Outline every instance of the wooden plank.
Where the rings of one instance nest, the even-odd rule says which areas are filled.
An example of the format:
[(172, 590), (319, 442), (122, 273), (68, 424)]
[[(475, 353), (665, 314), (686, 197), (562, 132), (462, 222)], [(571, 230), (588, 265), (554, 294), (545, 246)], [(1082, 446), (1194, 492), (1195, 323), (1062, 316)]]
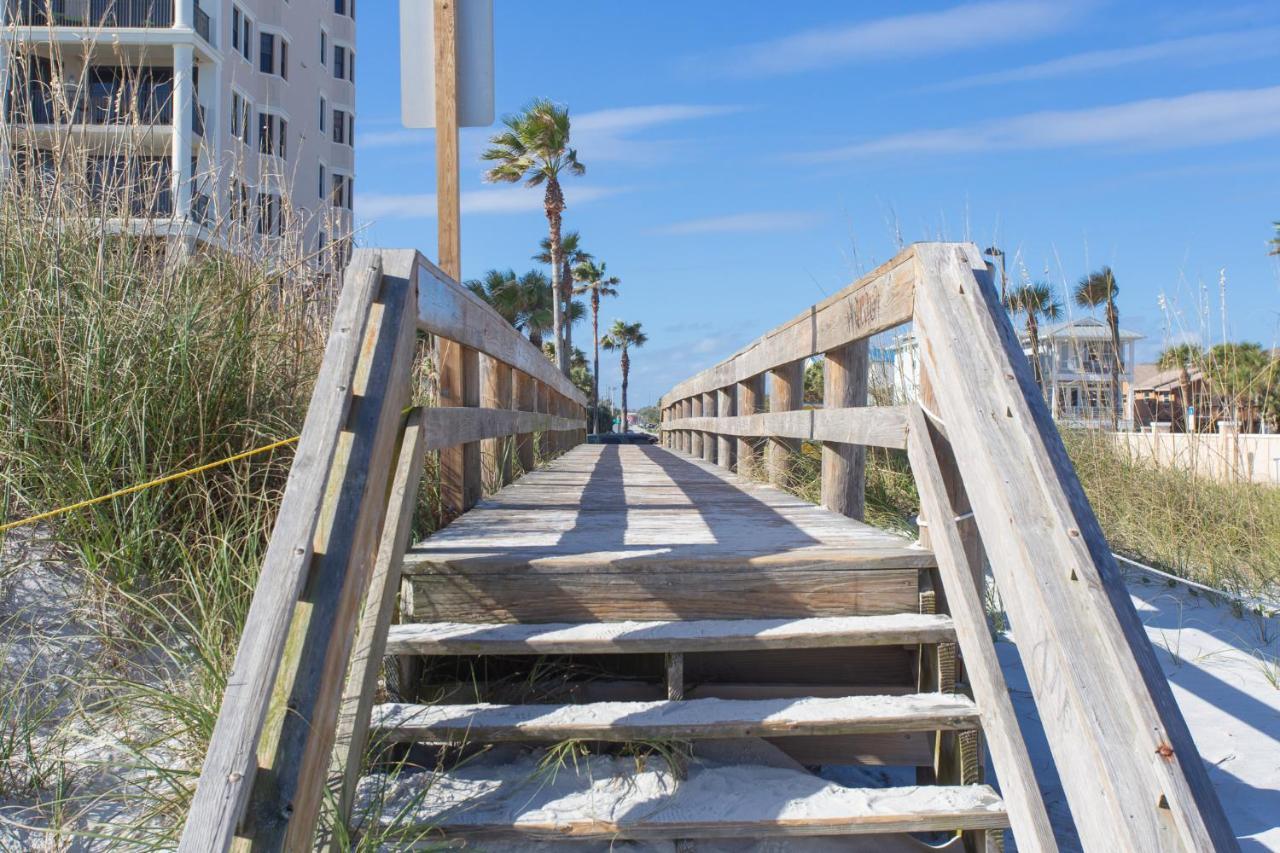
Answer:
[(772, 436), (809, 441), (906, 449), (906, 406), (869, 406), (859, 408), (794, 410), (712, 419), (704, 418), (679, 419), (671, 422), (674, 429), (703, 429), (729, 436)]
[(919, 644), (955, 640), (954, 628), (949, 616), (900, 613), (879, 616), (740, 620), (692, 620), (635, 622), (486, 625), (467, 623), (415, 623), (392, 626), (387, 641), (387, 654), (459, 655), (602, 654), (658, 653), (672, 651), (707, 652)]
[(954, 520), (955, 514), (936, 455), (933, 436), (920, 408), (912, 408), (908, 454), (924, 512), (931, 519), (930, 536), (963, 656), (968, 679), (983, 714), (983, 728), (1020, 850), (1037, 851), (1057, 851), (1057, 846), (987, 624), (982, 596), (974, 583), (967, 550)]
[[(513, 432), (504, 432), (501, 437), (489, 437), (482, 441), (481, 450), (482, 455), (483, 481), (487, 491), (496, 491), (513, 480), (514, 460), (514, 449), (509, 437)], [(488, 356), (482, 356), (482, 383), (480, 405), (487, 408), (499, 410), (509, 410), (513, 409), (512, 396), (512, 367)]]
[(381, 662), (385, 653), (388, 628), (400, 584), (400, 566), (410, 535), (426, 451), (422, 408), (415, 408), (407, 418), (390, 492), (388, 516), (382, 530), (373, 571), (365, 597), (344, 691), (331, 770), (331, 786), (338, 789), (338, 813), (341, 821), (349, 821), (368, 736), (369, 717)]
[[(717, 431), (717, 462), (723, 468), (731, 471), (736, 469), (736, 462), (734, 456), (736, 445), (734, 438), (729, 434)], [(736, 400), (737, 386), (730, 386), (717, 391), (717, 413), (719, 418), (727, 418), (736, 415)]]
[(420, 255), (406, 252), (415, 265), (419, 290), (418, 321), (420, 331), (444, 338), (485, 353), (515, 368), (531, 375), (539, 381), (582, 405), (586, 404), (586, 398), (541, 352), (477, 295), (472, 293)]
[(861, 279), (752, 342), (729, 358), (675, 386), (662, 400), (676, 400), (734, 384), (793, 362), (815, 356), (908, 322), (911, 318), (915, 287), (914, 247), (908, 247), (888, 262)]
[(392, 742), (474, 742), (592, 740), (617, 742), (664, 739), (709, 739), (800, 736), (973, 729), (979, 725), (979, 713), (972, 701), (963, 695), (925, 694), (760, 700), (695, 699), (648, 702), (611, 702), (558, 705), (425, 705), (385, 704), (373, 708), (371, 728), (379, 738)]
[[(865, 483), (866, 449), (861, 443), (823, 441), (821, 476), (821, 504), (827, 508), (856, 519), (863, 519), (865, 508)], [(824, 383), (823, 412), (827, 413), (853, 407), (865, 407), (867, 403), (867, 387), (869, 364), (869, 345), (865, 339), (827, 352), (824, 359)]]
[(1239, 849), (1110, 552), (977, 249), (970, 244), (916, 245), (921, 283), (917, 290), (915, 323), (925, 367), (937, 380), (934, 391), (995, 574), (1078, 830), (1086, 849), (1235, 850)]
[[(440, 450), (440, 526), (448, 523), (475, 505), (482, 495), (480, 445), (478, 440), (444, 447)], [(436, 362), (439, 374), (437, 407), (474, 407), (479, 405), (479, 351), (440, 337), (436, 339)]]
[(256, 849), (295, 849), (312, 845), (336, 732), (337, 717), (359, 606), (371, 573), (377, 538), (386, 511), (387, 487), (404, 408), (408, 399), (416, 330), (412, 321), (413, 287), (409, 279), (384, 274), (380, 297), (372, 310), (352, 388), (354, 401), (325, 490), (327, 496), (314, 533), (314, 559), (306, 585), (293, 613), (282, 663), (273, 689), (269, 713), (257, 748), (259, 766), (245, 817), (248, 835)]
[[(795, 361), (770, 371), (769, 388), (769, 407), (771, 413), (781, 413), (786, 411), (803, 409), (804, 361)], [(791, 485), (794, 457), (800, 450), (799, 442), (775, 434), (769, 436), (768, 453), (769, 481), (775, 486), (783, 488)]]
[(483, 408), (433, 408), (425, 411), (424, 418), (427, 428), (427, 446), (429, 450), (453, 447), (463, 443), (476, 443), (488, 439), (537, 432), (577, 431), (585, 421), (535, 413)]
[(352, 402), (351, 388), (371, 306), (381, 282), (381, 258), (375, 251), (357, 250), (349, 265), (281, 504), (223, 698), (180, 843), (180, 851), (228, 850), (253, 785), (256, 750), (287, 638), (291, 615), (306, 581), (313, 558), (313, 536), (324, 499), (324, 489)]
[[(537, 393), (536, 382), (529, 374), (515, 369), (514, 374), (516, 409), (522, 413), (537, 413)], [(542, 428), (533, 423), (517, 430), (516, 447), (517, 459), (522, 472), (529, 472), (536, 468), (533, 433)]]
[[(758, 375), (744, 379), (736, 384), (736, 399), (735, 416), (739, 418), (748, 417), (761, 413), (764, 408), (764, 375)], [(747, 476), (754, 476), (762, 464), (761, 456), (751, 435), (741, 435), (732, 431), (730, 423), (725, 422), (720, 428), (727, 434), (737, 436), (736, 441), (735, 458), (737, 465), (734, 470)]]

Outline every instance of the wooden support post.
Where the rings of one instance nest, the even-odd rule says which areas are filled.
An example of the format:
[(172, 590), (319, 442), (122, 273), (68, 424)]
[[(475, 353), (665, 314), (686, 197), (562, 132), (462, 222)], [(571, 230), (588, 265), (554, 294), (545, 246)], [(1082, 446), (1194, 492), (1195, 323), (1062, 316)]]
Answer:
[[(691, 444), (689, 452), (694, 457), (701, 458), (703, 454), (703, 433), (699, 431), (691, 431), (690, 436)], [(691, 417), (703, 417), (703, 400), (701, 395), (697, 395), (690, 399), (689, 404), (691, 408)]]
[(414, 409), (408, 417), (394, 471), (387, 516), (378, 545), (376, 559), (364, 601), (343, 695), (331, 772), (339, 786), (338, 807), (340, 819), (345, 823), (351, 816), (356, 784), (359, 778), (367, 742), (370, 712), (385, 649), (388, 628), (399, 590), (401, 565), (409, 540), (425, 456), (425, 437), (422, 426), (422, 409)]
[[(858, 445), (824, 442), (822, 449), (821, 494), (822, 505), (845, 516), (861, 520), (865, 511), (865, 480), (866, 448)], [(868, 356), (869, 348), (866, 339), (826, 352), (824, 363), (824, 408), (829, 409), (865, 406), (867, 401)]]
[[(477, 441), (440, 451), (441, 527), (475, 505), (481, 496), (482, 475), (480, 460), (480, 446)], [(439, 382), (438, 406), (479, 406), (479, 351), (441, 338), (436, 338), (436, 347)]]
[[(760, 374), (738, 383), (736, 387), (736, 414), (740, 416), (761, 413), (764, 408), (764, 375)], [(755, 438), (750, 437), (738, 437), (736, 441), (736, 452), (737, 472), (749, 476), (755, 476), (761, 462)]]
[[(717, 462), (717, 452), (718, 438), (715, 432), (704, 432), (703, 437), (703, 460), (713, 464)], [(707, 392), (701, 395), (702, 399), (703, 417), (712, 418), (717, 417), (718, 409), (718, 402), (716, 392)]]
[[(720, 434), (717, 441), (717, 460), (719, 465), (728, 470), (736, 470), (734, 455), (735, 439), (728, 435)], [(731, 386), (717, 390), (717, 411), (722, 418), (736, 415), (736, 386)]]
[[(512, 368), (503, 362), (485, 355), (482, 359), (483, 384), (480, 405), (486, 408), (503, 409), (512, 409)], [(487, 489), (497, 490), (513, 480), (513, 450), (510, 437), (493, 438), (482, 441), (482, 454), (484, 461), (484, 484)]]
[[(552, 457), (552, 431), (544, 429), (539, 435), (537, 444), (539, 463), (544, 464)], [(551, 414), (551, 398), (552, 392), (548, 385), (537, 381), (537, 412), (544, 414)]]
[[(687, 454), (692, 454), (692, 433), (686, 429), (679, 430), (679, 450)], [(679, 417), (684, 418), (692, 417), (692, 404), (691, 400), (686, 399), (679, 402)]]
[(434, 95), (435, 109), (438, 251), (439, 267), (456, 281), (461, 281), (460, 262), (460, 203), (457, 98), (456, 0), (436, 1), (434, 5), (435, 90)]
[[(537, 382), (528, 374), (522, 371), (514, 371), (515, 395), (515, 407), (521, 412), (537, 412)], [(533, 471), (536, 466), (534, 447), (534, 437), (532, 433), (519, 433), (516, 438), (516, 452), (519, 465), (523, 472)]]
[[(771, 412), (794, 410), (802, 408), (804, 361), (799, 360), (780, 366), (770, 372), (769, 408)], [(770, 437), (768, 445), (769, 457), (769, 481), (780, 488), (786, 488), (790, 483), (794, 455), (799, 454), (800, 444), (797, 440)]]

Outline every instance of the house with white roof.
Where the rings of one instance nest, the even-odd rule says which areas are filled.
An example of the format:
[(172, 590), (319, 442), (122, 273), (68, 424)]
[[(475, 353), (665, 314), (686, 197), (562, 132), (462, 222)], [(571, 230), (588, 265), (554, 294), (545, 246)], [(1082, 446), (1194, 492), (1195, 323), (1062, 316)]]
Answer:
[[(1143, 335), (1123, 328), (1119, 330), (1119, 350), (1117, 354), (1109, 327), (1100, 319), (1086, 317), (1043, 328), (1039, 332), (1038, 346), (1043, 390), (1055, 419), (1077, 426), (1096, 428), (1110, 428), (1114, 409), (1118, 414), (1118, 427), (1123, 430), (1131, 428), (1133, 421), (1133, 399), (1125, 391), (1133, 386), (1136, 343)], [(1111, 369), (1118, 356), (1121, 399), (1112, 401)], [(1027, 357), (1032, 358), (1030, 336), (1023, 330), (1019, 337)]]

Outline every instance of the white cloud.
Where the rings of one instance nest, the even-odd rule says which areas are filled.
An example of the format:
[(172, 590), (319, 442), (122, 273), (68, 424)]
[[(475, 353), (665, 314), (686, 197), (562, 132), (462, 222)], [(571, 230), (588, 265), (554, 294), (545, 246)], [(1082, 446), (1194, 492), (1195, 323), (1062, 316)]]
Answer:
[(733, 214), (723, 216), (697, 219), (673, 223), (653, 229), (653, 233), (671, 235), (692, 235), (697, 234), (766, 232), (803, 229), (813, 226), (821, 219), (818, 215), (805, 212), (771, 211)]
[(718, 116), (739, 112), (744, 108), (733, 105), (710, 105), (666, 104), (605, 109), (572, 116), (572, 128), (574, 132), (597, 133), (625, 133), (674, 122)]
[(979, 125), (907, 132), (798, 157), (807, 162), (833, 162), (879, 155), (971, 152), (994, 150), (1039, 149), (1105, 145), (1150, 148), (1188, 147), (1248, 140), (1280, 134), (1280, 86), (1258, 89), (1209, 91), (1174, 97), (1142, 100), (1105, 107), (1065, 111), (1046, 111), (984, 122)]
[(367, 132), (361, 133), (357, 138), (360, 149), (371, 148), (402, 147), (420, 145), (434, 145), (434, 130), (398, 129), (398, 130)]
[(1247, 31), (1215, 34), (1175, 39), (1130, 47), (1091, 51), (1026, 66), (960, 78), (929, 87), (929, 91), (951, 91), (984, 86), (1061, 77), (1165, 60), (1182, 60), (1199, 64), (1248, 60), (1280, 53), (1280, 26)]
[(786, 74), (891, 57), (910, 57), (985, 50), (999, 43), (1024, 41), (1061, 29), (1082, 5), (1051, 0), (993, 0), (962, 5), (941, 11), (902, 15), (841, 26), (832, 25), (696, 58), (692, 66), (706, 73), (754, 76)]
[[(462, 192), (460, 197), (461, 213), (477, 215), (493, 214), (498, 215), (543, 211), (543, 193), (541, 189), (518, 186)], [(356, 210), (360, 218), (372, 220), (436, 218), (437, 212), (437, 196), (432, 193), (419, 194), (377, 194), (357, 195)], [(583, 204), (625, 192), (626, 188), (617, 188), (565, 185), (566, 204), (571, 208), (576, 204)]]

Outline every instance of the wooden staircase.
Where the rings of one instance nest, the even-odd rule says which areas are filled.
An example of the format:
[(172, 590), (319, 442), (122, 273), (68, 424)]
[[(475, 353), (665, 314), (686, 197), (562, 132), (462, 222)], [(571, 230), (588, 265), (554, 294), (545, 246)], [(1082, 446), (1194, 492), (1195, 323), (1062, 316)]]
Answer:
[[(183, 835), (182, 851), (337, 849), (358, 835), (409, 848), (422, 842), (490, 849), (843, 850), (1000, 849), (1007, 828), (1023, 851), (1058, 849), (983, 612), (988, 575), (1003, 597), (1059, 777), (1085, 850), (1202, 851), (1239, 849), (975, 247), (967, 244), (919, 244), (664, 396), (661, 446), (584, 445), (584, 397), (494, 311), (414, 252), (358, 252), (352, 260), (293, 468)], [(906, 454), (920, 499), (919, 543), (862, 523), (866, 447)], [(922, 366), (919, 397), (908, 406), (867, 406), (868, 337), (912, 321)], [(410, 546), (426, 454), (435, 454), (441, 530)], [(785, 492), (804, 448), (821, 454), (821, 507)], [(412, 405), (419, 334), (427, 336), (439, 382), (430, 408)], [(824, 356), (824, 407), (802, 408), (804, 364)], [(374, 702), (386, 670), (395, 701)]]

